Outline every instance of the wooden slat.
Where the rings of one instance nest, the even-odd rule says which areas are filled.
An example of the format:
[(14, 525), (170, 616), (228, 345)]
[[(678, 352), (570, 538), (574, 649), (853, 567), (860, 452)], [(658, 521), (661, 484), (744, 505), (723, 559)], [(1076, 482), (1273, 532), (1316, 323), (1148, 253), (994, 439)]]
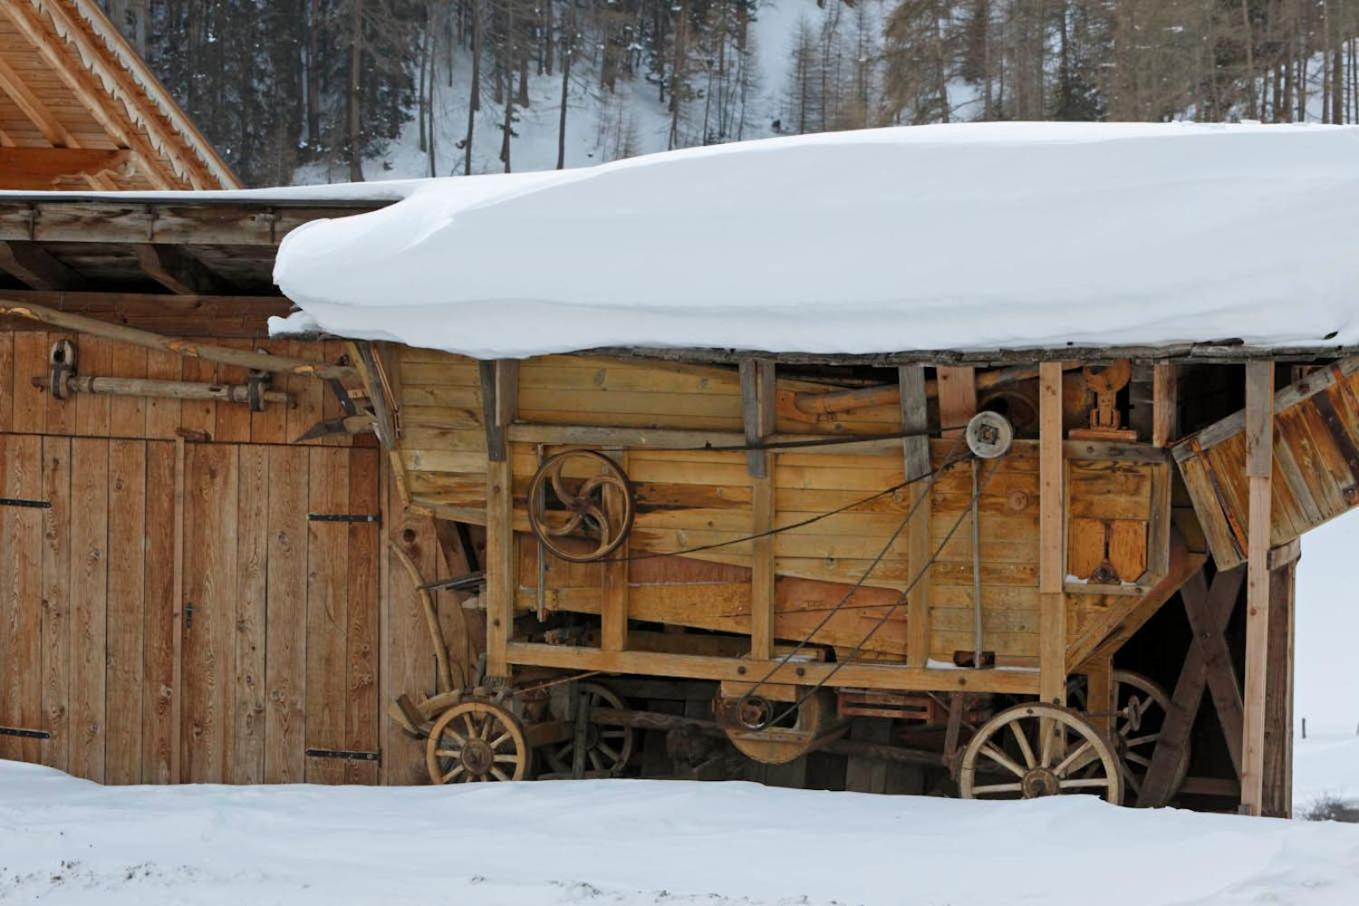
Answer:
[(1271, 571), (1269, 647), (1269, 666), (1266, 695), (1266, 736), (1268, 744), (1265, 750), (1261, 812), (1267, 817), (1292, 818), (1294, 696), (1293, 691), (1294, 663), (1294, 616), (1296, 560)]
[(977, 401), (975, 368), (971, 366), (939, 367), (937, 371), (938, 404), (940, 416), (940, 425), (944, 430), (942, 436), (955, 437), (960, 434), (968, 421), (977, 412)]
[(180, 694), (176, 687), (176, 632), (179, 625), (175, 615), (177, 605), (175, 559), (176, 515), (176, 444), (164, 441), (154, 441), (146, 443), (146, 485), (144, 589), (145, 609), (143, 662), (141, 783), (172, 783), (177, 779), (173, 771), (177, 738), (173, 700)]
[(108, 731), (106, 737), (106, 782), (116, 785), (142, 782), (142, 751), (144, 652), (147, 465), (145, 442), (138, 440), (114, 440), (109, 442), (107, 632), (106, 702)]
[(1065, 463), (1063, 458), (1062, 391), (1063, 371), (1061, 362), (1045, 362), (1040, 365), (1040, 543), (1039, 568), (1042, 618), (1040, 635), (1041, 695), (1045, 701), (1061, 705), (1065, 704), (1066, 662), (1066, 600), (1063, 592), (1065, 575), (1063, 518), (1065, 497), (1064, 486)]
[(71, 668), (71, 587), (72, 577), (71, 440), (64, 437), (44, 437), (43, 442), (43, 474), (42, 497), (51, 507), (43, 511), (43, 535), (41, 592), (44, 605), (42, 612), (42, 658), (41, 673), (44, 728), (52, 735), (42, 743), (42, 763), (64, 771), (69, 769), (70, 747)]
[[(108, 437), (110, 430), (111, 397), (92, 394), (78, 394), (73, 401), (76, 414), (76, 434), (87, 437)], [(115, 344), (101, 337), (81, 336), (77, 342), (79, 367), (83, 374), (106, 374), (110, 372)]]
[[(603, 564), (603, 578), (601, 620), (601, 646), (607, 650), (623, 650), (627, 640), (629, 612), (629, 561), (623, 558)], [(622, 495), (610, 488), (605, 491), (610, 521), (618, 525), (617, 519), (621, 518)], [(627, 472), (628, 451), (619, 451), (612, 456), (626, 475)], [(625, 557), (630, 548), (626, 543), (616, 551), (615, 557)], [(770, 567), (772, 583), (772, 561)]]
[[(41, 678), (42, 644), (42, 510), (7, 506), (0, 508), (0, 598), (0, 725), (41, 730), (43, 722)], [(4, 496), (30, 500), (39, 499), (43, 488), (41, 439), (35, 436), (0, 435), (0, 463), (4, 464), (0, 480)], [(11, 737), (0, 743), (0, 756), (37, 763), (41, 757), (39, 740)]]
[(228, 445), (186, 444), (184, 528), (184, 605), (186, 609), (183, 650), (182, 772), (185, 782), (225, 782), (230, 777), (231, 713), (234, 702), (235, 635), (239, 480), (238, 448)]
[[(774, 538), (767, 536), (754, 539), (751, 548), (751, 656), (760, 659), (769, 659), (773, 654), (774, 608), (776, 603)], [(740, 365), (741, 400), (746, 444), (757, 444), (773, 433), (775, 417), (776, 370), (771, 359), (743, 359)], [(774, 472), (775, 456), (765, 452), (747, 451), (746, 459), (752, 492), (750, 535), (761, 535), (773, 527), (776, 508)]]
[[(32, 385), (30, 378), (47, 374), (48, 368), (49, 346), (47, 335), (41, 331), (20, 331), (14, 333), (12, 426), (15, 432), (44, 433), (47, 429), (47, 397), (42, 391)], [(73, 401), (59, 404), (74, 408)]]
[(264, 781), (268, 783), (297, 783), (305, 780), (306, 660), (307, 624), (308, 548), (309, 450), (299, 447), (280, 446), (268, 448), (268, 525), (265, 687), (266, 691)]
[(78, 438), (72, 441), (71, 468), (71, 568), (70, 591), (71, 621), (70, 774), (102, 782), (105, 776), (105, 676), (107, 601), (109, 451), (107, 440)]
[(1269, 361), (1252, 361), (1246, 365), (1246, 414), (1247, 474), (1249, 478), (1248, 567), (1243, 741), (1241, 782), (1243, 811), (1260, 815), (1263, 801), (1263, 777), (1266, 740), (1266, 712), (1265, 707), (1269, 642), (1269, 571), (1267, 559), (1270, 546), (1272, 458), (1274, 417), (1274, 364)]
[(0, 331), (0, 432), (13, 431), (14, 401), (13, 385), (11, 381), (15, 380), (14, 365), (14, 341), (15, 333), (11, 331)]
[(270, 496), (269, 449), (259, 446), (242, 446), (238, 452), (239, 470), (237, 514), (237, 541), (235, 587), (235, 620), (231, 734), (232, 744), (228, 768), (230, 782), (248, 784), (263, 782), (266, 723), (265, 682)]
[[(345, 749), (346, 686), (348, 681), (346, 638), (348, 623), (348, 527), (345, 523), (310, 521), (308, 525), (308, 560), (306, 664), (306, 747), (336, 750)], [(340, 514), (349, 512), (349, 475), (347, 450), (317, 447), (309, 451), (310, 488), (307, 511), (317, 514)], [(308, 782), (338, 784), (344, 781), (344, 764), (334, 759), (308, 758), (306, 773)]]
[(909, 495), (910, 505), (917, 507), (907, 528), (907, 541), (912, 581), (916, 583), (908, 598), (908, 642), (907, 661), (911, 666), (924, 667), (928, 658), (930, 635), (931, 593), (932, 575), (920, 575), (931, 555), (930, 525), (932, 520), (930, 487), (923, 481), (932, 468), (929, 439), (922, 434), (928, 427), (928, 417), (924, 368), (920, 366), (902, 366), (898, 369), (902, 431), (921, 432), (922, 436), (903, 438), (904, 475), (906, 479), (919, 481)]
[(487, 640), (487, 676), (506, 681), (509, 677), (509, 663), (506, 654), (513, 627), (515, 542), (513, 527), (511, 462), (507, 458), (501, 462), (492, 461), (487, 468), (486, 514)]
[[(145, 428), (147, 438), (173, 439), (176, 430), (180, 425), (180, 400), (159, 398), (148, 398), (145, 404)], [(174, 353), (157, 350), (147, 350), (147, 377), (153, 379), (179, 381), (181, 378), (184, 359)]]
[[(380, 587), (378, 583), (378, 554), (381, 526), (377, 523), (355, 523), (348, 527), (348, 557), (347, 674), (346, 749), (353, 751), (378, 751), (378, 723), (381, 712), (378, 699), (378, 668)], [(379, 452), (371, 449), (349, 450), (349, 512), (379, 514)], [(372, 762), (350, 761), (345, 763), (348, 782), (374, 784), (378, 781), (378, 765)]]
[[(114, 396), (109, 401), (109, 435), (120, 437), (141, 438), (146, 437), (146, 409), (148, 398), (137, 396)], [(112, 344), (109, 353), (109, 370), (103, 373), (87, 372), (101, 376), (140, 378), (147, 378), (148, 349), (127, 344)]]

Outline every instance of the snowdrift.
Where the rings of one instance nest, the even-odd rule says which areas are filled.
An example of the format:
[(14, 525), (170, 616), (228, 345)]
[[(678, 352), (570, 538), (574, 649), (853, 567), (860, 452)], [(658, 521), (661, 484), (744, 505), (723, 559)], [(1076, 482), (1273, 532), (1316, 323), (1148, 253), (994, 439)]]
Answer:
[(769, 140), (651, 155), (583, 170), (430, 180), (388, 208), (354, 217), (309, 223), (285, 238), (274, 279), (305, 313), (272, 325), (276, 333), (313, 329), (360, 338), (387, 339), (481, 357), (517, 357), (606, 346), (738, 348), (781, 352), (858, 353), (1240, 340), (1253, 345), (1338, 345), (1359, 343), (1359, 129), (1349, 127), (1155, 124), (969, 124), (888, 129)]
[(141, 906), (165, 905), (446, 903), (515, 906), (572, 903), (726, 906), (1020, 903), (1138, 905), (1247, 903), (1353, 904), (1359, 887), (1359, 827), (1113, 807), (1087, 796), (1008, 803), (784, 790), (739, 783), (591, 781), (396, 788), (297, 786), (102, 787), (43, 767), (0, 761), (0, 901)]

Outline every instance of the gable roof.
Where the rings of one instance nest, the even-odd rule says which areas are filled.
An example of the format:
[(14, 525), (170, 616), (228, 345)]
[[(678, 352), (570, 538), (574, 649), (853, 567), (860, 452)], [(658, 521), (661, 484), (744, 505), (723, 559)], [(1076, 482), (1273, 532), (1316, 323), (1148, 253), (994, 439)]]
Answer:
[(6, 0), (0, 7), (0, 188), (33, 189), (202, 189), (239, 188), (240, 181), (92, 0)]

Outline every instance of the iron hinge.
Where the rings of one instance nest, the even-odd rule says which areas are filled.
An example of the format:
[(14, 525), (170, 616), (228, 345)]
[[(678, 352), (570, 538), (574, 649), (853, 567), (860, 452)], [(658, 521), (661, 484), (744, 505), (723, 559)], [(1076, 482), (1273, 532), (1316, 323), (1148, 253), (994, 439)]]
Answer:
[(15, 727), (0, 726), (0, 736), (5, 736), (46, 740), (51, 738), (51, 734), (49, 731)]
[(307, 757), (328, 758), (333, 758), (354, 761), (360, 761), (381, 762), (380, 752), (372, 751), (337, 750), (317, 748), (306, 748), (305, 753)]
[(340, 514), (308, 513), (308, 521), (327, 522), (360, 523), (368, 523), (379, 524), (381, 520), (381, 514)]
[(51, 501), (14, 498), (4, 498), (0, 497), (0, 506), (7, 506), (27, 508), (37, 508), (42, 509), (51, 508)]

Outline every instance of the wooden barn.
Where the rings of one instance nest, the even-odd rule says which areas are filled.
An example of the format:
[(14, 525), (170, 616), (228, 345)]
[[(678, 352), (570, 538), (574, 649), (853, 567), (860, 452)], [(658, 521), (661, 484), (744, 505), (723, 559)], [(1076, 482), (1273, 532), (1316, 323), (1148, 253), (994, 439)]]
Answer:
[[(786, 785), (1001, 798), (1092, 792), (1119, 803), (1290, 812), (1293, 576), (1303, 533), (1359, 504), (1359, 359), (1332, 345), (1262, 347), (1230, 342), (929, 351), (850, 355), (630, 347), (522, 357), (472, 357), (403, 343), (319, 335), (270, 340), (267, 319), (292, 309), (271, 278), (280, 241), (302, 224), (384, 209), (401, 193), (360, 188), (193, 194), (0, 193), (0, 757), (42, 762), (100, 782), (431, 783), (625, 775), (757, 780)], [(38, 27), (65, 21), (61, 39), (94, 47), (99, 21), (76, 3), (26, 0), (4, 11), (60, 77), (5, 50), (8, 98), (84, 82), (85, 55), (57, 57)], [(66, 169), (72, 146), (38, 130), (30, 101), (22, 130), (4, 106), (0, 120), (15, 149), (50, 142), (13, 188), (103, 184), (111, 169)], [(207, 188), (212, 154), (190, 130), (167, 130), (167, 159), (205, 165), (169, 186)], [(107, 141), (151, 169), (127, 123)], [(183, 120), (160, 95), (161, 125)]]

